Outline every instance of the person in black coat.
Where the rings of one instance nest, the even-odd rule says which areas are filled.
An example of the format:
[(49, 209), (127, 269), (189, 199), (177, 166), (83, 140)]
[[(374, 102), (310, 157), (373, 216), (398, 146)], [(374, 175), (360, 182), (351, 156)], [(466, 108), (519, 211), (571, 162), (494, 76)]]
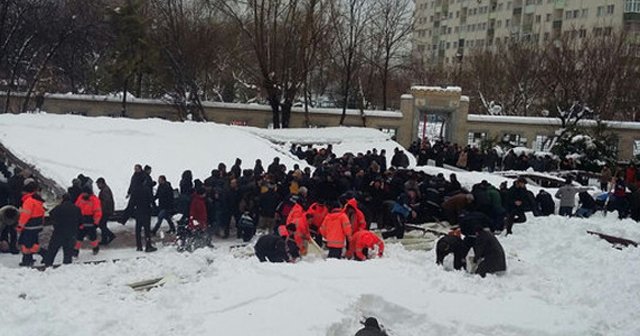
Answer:
[[(268, 261), (273, 263), (284, 262), (291, 262), (300, 257), (298, 246), (293, 239), (288, 238), (294, 236), (289, 229), (290, 234), (286, 237), (274, 234), (264, 235), (259, 238), (254, 248), (256, 256), (262, 263)], [(295, 233), (295, 225), (289, 225), (293, 227)]]
[(630, 217), (637, 222), (640, 222), (640, 188), (639, 188), (634, 185), (633, 184), (630, 188), (632, 192), (630, 198), (629, 203), (630, 201)]
[(76, 238), (78, 228), (82, 222), (82, 215), (80, 209), (73, 204), (69, 194), (65, 194), (62, 199), (62, 203), (56, 207), (50, 212), (50, 216), (53, 220), (53, 225), (54, 229), (48, 247), (47, 252), (43, 260), (44, 266), (52, 266), (59, 249), (63, 248), (63, 264), (71, 264)]
[(459, 270), (464, 268), (466, 264), (466, 257), (470, 248), (459, 236), (448, 234), (439, 239), (436, 245), (436, 264), (440, 265), (443, 264), (444, 259), (448, 254), (453, 253), (454, 257), (454, 269)]
[(356, 336), (387, 336), (386, 332), (383, 331), (379, 325), (377, 319), (376, 319), (372, 317), (368, 317), (363, 323), (361, 322), (364, 326), (363, 328), (358, 331), (355, 335)]
[(158, 179), (158, 186), (155, 197), (158, 201), (158, 210), (157, 221), (150, 233), (155, 236), (161, 225), (163, 220), (167, 221), (169, 225), (169, 230), (165, 233), (175, 233), (176, 229), (172, 220), (172, 216), (174, 212), (174, 193), (171, 184), (167, 181), (165, 176), (161, 175)]
[(108, 228), (108, 221), (114, 213), (115, 209), (115, 205), (112, 192), (110, 188), (106, 183), (104, 178), (100, 177), (96, 181), (97, 186), (100, 191), (98, 196), (101, 204), (102, 216), (98, 225), (101, 231), (101, 245), (107, 245), (115, 238), (115, 234)]
[(152, 245), (151, 238), (151, 230), (150, 226), (153, 198), (152, 188), (153, 184), (149, 175), (143, 171), (139, 174), (140, 183), (133, 188), (130, 198), (130, 203), (133, 208), (133, 212), (136, 222), (135, 227), (137, 251), (142, 251), (142, 231), (144, 228), (146, 241), (145, 252), (152, 252), (158, 250)]
[(546, 191), (541, 189), (535, 199), (539, 216), (548, 216), (554, 214), (555, 210), (555, 203), (551, 195)]
[(477, 232), (473, 247), (475, 256), (473, 261), (479, 265), (475, 272), (482, 277), (485, 277), (489, 273), (497, 273), (506, 271), (506, 261), (504, 251), (497, 238), (490, 232), (480, 229)]
[(526, 180), (523, 178), (518, 178), (512, 187), (508, 189), (506, 207), (508, 214), (507, 213), (506, 226), (507, 234), (512, 234), (512, 228), (515, 223), (524, 223), (527, 219), (525, 212), (531, 209), (529, 192), (526, 188)]

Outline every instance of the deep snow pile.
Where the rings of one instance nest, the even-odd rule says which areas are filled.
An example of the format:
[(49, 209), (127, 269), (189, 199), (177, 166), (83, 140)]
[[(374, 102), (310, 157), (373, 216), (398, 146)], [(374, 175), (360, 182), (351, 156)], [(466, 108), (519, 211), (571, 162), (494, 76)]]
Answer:
[(153, 176), (164, 175), (176, 188), (182, 171), (192, 169), (195, 178), (207, 178), (220, 161), (230, 167), (237, 157), (243, 159), (243, 168), (252, 168), (256, 159), (262, 159), (265, 170), (274, 157), (280, 157), (283, 164), (290, 168), (296, 163), (304, 167), (306, 163), (288, 153), (289, 148), (285, 143), (314, 139), (315, 143), (334, 143), (334, 153), (341, 155), (345, 152), (365, 151), (372, 148), (387, 149), (389, 161), (394, 148), (401, 146), (380, 131), (370, 129), (350, 128), (335, 128), (292, 130), (264, 130), (247, 127), (229, 126), (215, 123), (173, 122), (157, 119), (136, 120), (132, 119), (48, 114), (0, 114), (0, 141), (17, 156), (40, 169), (42, 173), (64, 187), (70, 186), (72, 179), (82, 172), (95, 180), (102, 175), (111, 187), (118, 207), (122, 208), (126, 203), (125, 198), (134, 163), (153, 166)]
[[(632, 221), (619, 221), (598, 214), (591, 219), (583, 220), (557, 217), (535, 218), (514, 228), (515, 235), (500, 238), (508, 257), (508, 273), (502, 277), (489, 276), (485, 279), (451, 270), (434, 265), (434, 252), (408, 252), (398, 245), (390, 245), (384, 258), (366, 262), (313, 260), (292, 264), (261, 264), (254, 258), (234, 257), (224, 243), (215, 250), (200, 250), (192, 254), (180, 254), (168, 246), (153, 254), (104, 250), (101, 257), (116, 253), (144, 258), (96, 265), (74, 265), (44, 272), (3, 266), (9, 256), (0, 256), (0, 300), (4, 307), (0, 312), (0, 326), (13, 336), (32, 335), (204, 335), (214, 333), (229, 335), (354, 335), (362, 316), (376, 316), (395, 335), (636, 335), (640, 332), (639, 291), (640, 250), (636, 248), (617, 250), (604, 241), (585, 233), (589, 229), (616, 234), (640, 241), (640, 227)], [(147, 292), (134, 292), (125, 284), (172, 273), (178, 280)]]

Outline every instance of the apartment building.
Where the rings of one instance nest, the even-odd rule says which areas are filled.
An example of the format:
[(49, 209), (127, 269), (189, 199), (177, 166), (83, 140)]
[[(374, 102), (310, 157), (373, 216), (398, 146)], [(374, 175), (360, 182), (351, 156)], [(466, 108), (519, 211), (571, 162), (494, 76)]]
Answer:
[(413, 37), (414, 51), (426, 61), (448, 64), (458, 62), (475, 49), (486, 48), (515, 39), (525, 40), (542, 44), (567, 33), (574, 38), (584, 38), (590, 33), (597, 35), (608, 35), (620, 29), (625, 29), (637, 38), (640, 34), (640, 0), (451, 0), (416, 0), (415, 4)]

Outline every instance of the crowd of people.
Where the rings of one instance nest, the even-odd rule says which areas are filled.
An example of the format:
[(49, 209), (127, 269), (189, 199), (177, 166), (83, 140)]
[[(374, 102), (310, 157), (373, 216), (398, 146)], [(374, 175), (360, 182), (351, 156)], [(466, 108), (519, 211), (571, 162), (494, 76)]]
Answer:
[[(620, 219), (629, 216), (639, 221), (640, 198), (635, 183), (625, 183), (626, 174), (615, 174), (610, 200), (594, 200), (585, 188), (574, 186), (570, 180), (553, 196), (542, 189), (536, 196), (526, 188), (526, 179), (519, 178), (510, 185), (505, 182), (496, 187), (484, 180), (468, 189), (462, 186), (455, 175), (430, 175), (418, 170), (408, 170), (409, 158), (403, 150), (397, 148), (388, 164), (385, 150), (337, 156), (330, 145), (322, 148), (293, 146), (290, 152), (314, 168), (294, 166), (289, 169), (276, 158), (265, 167), (259, 158), (248, 169), (239, 158), (229, 169), (221, 162), (207, 178), (198, 179), (188, 170), (183, 172), (176, 191), (163, 174), (154, 181), (150, 166), (135, 165), (128, 192), (128, 204), (121, 214), (116, 215), (112, 193), (104, 178), (97, 178), (98, 195), (94, 194), (93, 180), (81, 174), (74, 180), (59, 205), (49, 212), (55, 227), (47, 251), (41, 250), (38, 237), (44, 223), (45, 212), (38, 184), (27, 172), (16, 171), (2, 187), (0, 218), (5, 225), (2, 238), (9, 253), (23, 253), (22, 265), (33, 265), (35, 254), (42, 254), (45, 265), (52, 265), (59, 248), (63, 249), (65, 264), (78, 254), (86, 238), (93, 253), (98, 253), (101, 245), (108, 245), (116, 236), (108, 227), (110, 218), (124, 224), (131, 218), (135, 219), (136, 247), (138, 251), (154, 252), (153, 238), (166, 220), (168, 226), (166, 233), (182, 236), (186, 233), (204, 235), (209, 246), (213, 235), (226, 240), (232, 234), (248, 243), (259, 230), (261, 234), (255, 245), (256, 256), (262, 261), (280, 262), (293, 261), (313, 249), (326, 247), (329, 258), (347, 258), (363, 260), (384, 254), (384, 239), (403, 239), (405, 232), (416, 224), (445, 220), (460, 229), (440, 240), (437, 248), (439, 264), (447, 253), (454, 253), (455, 268), (463, 268), (468, 250), (474, 248), (479, 275), (504, 271), (506, 267), (501, 246), (495, 236), (504, 230), (509, 234), (513, 233), (514, 224), (526, 222), (529, 211), (535, 216), (547, 216), (556, 212), (554, 197), (560, 201), (560, 215), (587, 217), (604, 206), (618, 211)], [(157, 219), (152, 227), (151, 219), (154, 214)], [(382, 238), (371, 230), (379, 230)], [(574, 204), (577, 193), (580, 201)]]

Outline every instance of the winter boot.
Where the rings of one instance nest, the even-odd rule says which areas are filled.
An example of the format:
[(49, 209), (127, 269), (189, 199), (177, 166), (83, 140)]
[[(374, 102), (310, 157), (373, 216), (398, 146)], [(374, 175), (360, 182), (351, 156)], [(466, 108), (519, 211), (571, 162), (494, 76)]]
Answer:
[(47, 249), (41, 248), (40, 249), (38, 253), (42, 258), (41, 261), (42, 264), (44, 264), (46, 259), (47, 253)]
[(153, 246), (150, 239), (148, 239), (146, 244), (145, 251), (146, 252), (153, 252), (157, 251), (157, 248)]
[(33, 256), (30, 254), (23, 254), (22, 260), (19, 264), (19, 266), (24, 267), (30, 267), (33, 265), (34, 261)]
[(99, 246), (96, 246), (92, 249), (93, 255), (97, 255), (99, 251)]
[(74, 249), (73, 252), (72, 256), (76, 258), (79, 256), (79, 249)]

